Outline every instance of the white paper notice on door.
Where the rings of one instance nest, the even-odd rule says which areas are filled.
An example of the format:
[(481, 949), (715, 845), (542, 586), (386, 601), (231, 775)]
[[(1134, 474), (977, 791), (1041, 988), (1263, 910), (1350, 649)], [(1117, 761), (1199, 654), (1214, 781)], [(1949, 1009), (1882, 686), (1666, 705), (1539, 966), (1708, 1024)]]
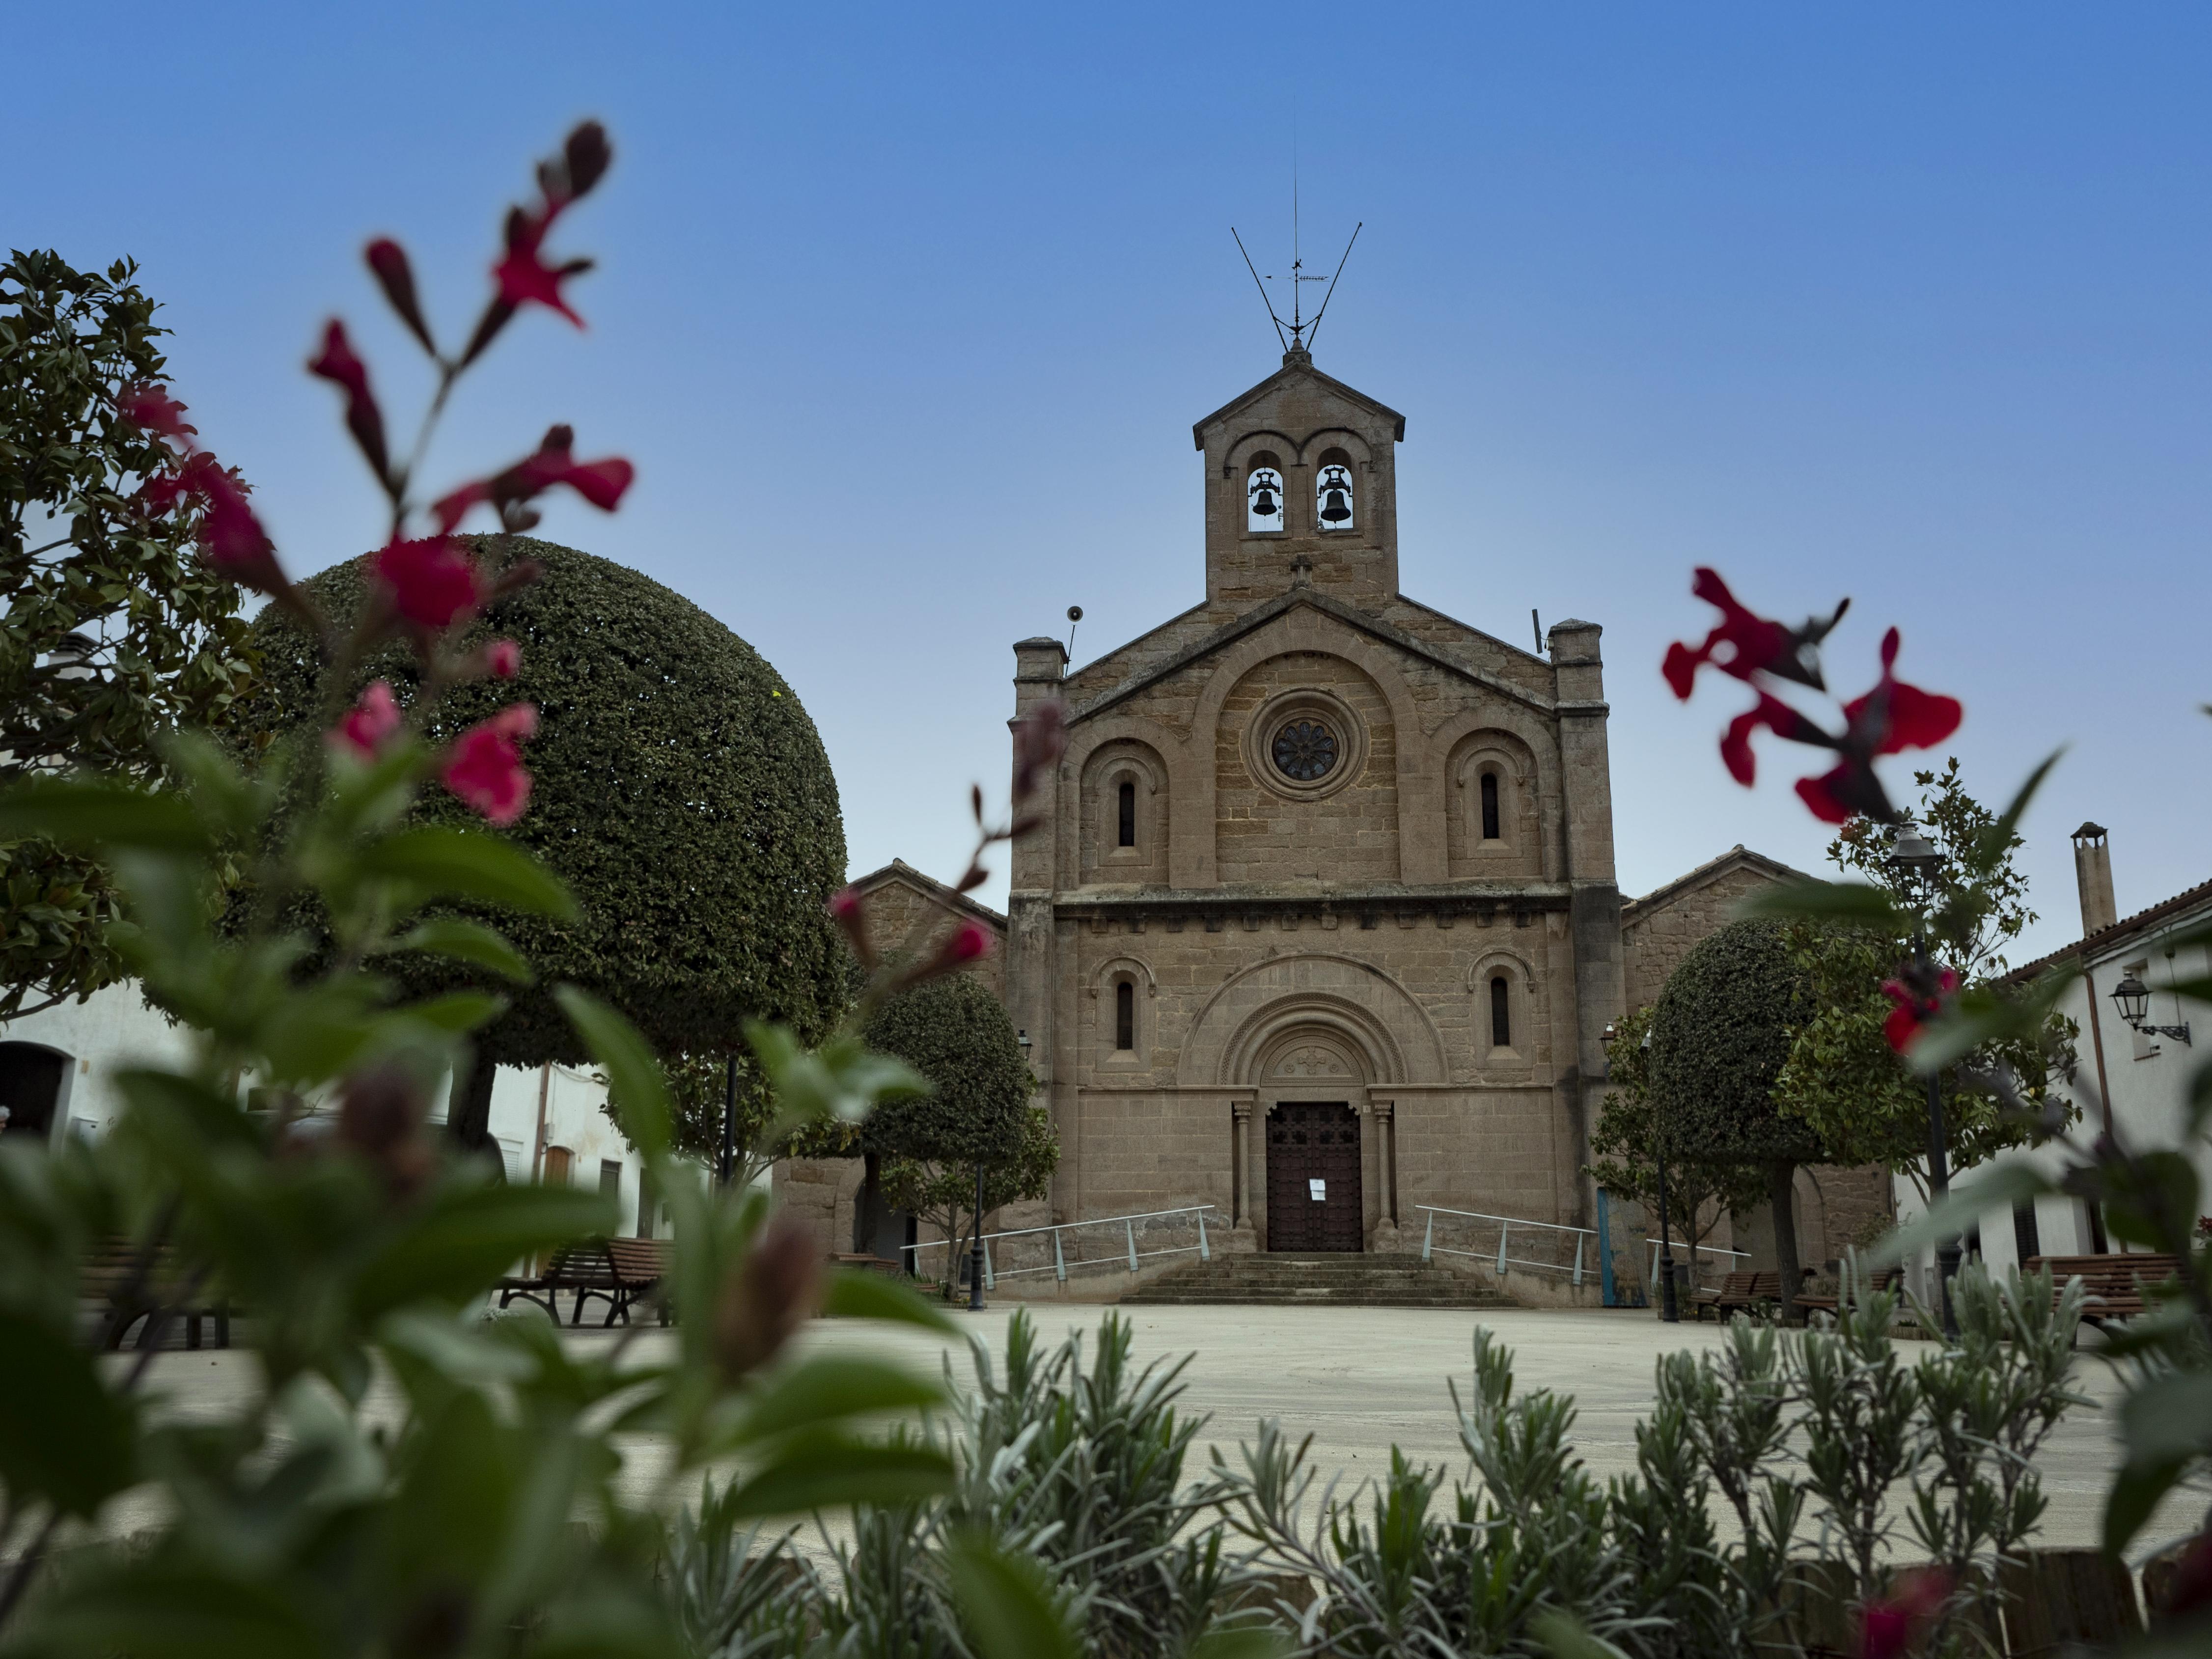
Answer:
[(1309, 1181), (1310, 1199), (1314, 1201), (1326, 1201), (1327, 1194), (1325, 1179), (1313, 1178)]

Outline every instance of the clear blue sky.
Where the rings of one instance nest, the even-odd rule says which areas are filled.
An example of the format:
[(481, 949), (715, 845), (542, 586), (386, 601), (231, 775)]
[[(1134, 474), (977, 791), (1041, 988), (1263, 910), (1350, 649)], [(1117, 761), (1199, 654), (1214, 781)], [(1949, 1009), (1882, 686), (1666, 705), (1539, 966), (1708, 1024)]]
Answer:
[(1680, 708), (1656, 672), (1667, 640), (1703, 629), (1688, 571), (1714, 563), (1759, 607), (1793, 617), (1851, 594), (1834, 678), (1854, 691), (1871, 678), (1881, 626), (1903, 625), (1906, 676), (1966, 701), (1958, 748), (1979, 792), (2001, 798), (2050, 746), (2074, 745), (2029, 823), (2043, 947), (2070, 937), (2075, 915), (2066, 833), (2086, 816), (2110, 824), (2123, 912), (2212, 876), (2208, 574), (2212, 15), (2197, 7), (593, 7), (522, 5), (49, 9), (13, 28), (0, 235), (93, 264), (128, 252), (167, 307), (176, 379), (213, 447), (247, 469), (289, 559), (306, 570), (360, 550), (375, 533), (374, 502), (302, 357), (330, 310), (354, 319), (395, 404), (414, 384), (356, 258), (367, 234), (399, 234), (449, 329), (477, 303), (500, 209), (572, 119), (599, 114), (615, 135), (617, 168), (564, 236), (603, 264), (573, 289), (591, 330), (529, 316), (460, 403), (441, 478), (511, 457), (554, 417), (574, 420), (583, 452), (634, 456), (641, 482), (617, 518), (556, 507), (545, 532), (636, 566), (691, 597), (766, 652), (807, 701), (837, 768), (856, 872), (898, 856), (949, 877), (963, 856), (969, 780), (1003, 788), (1012, 642), (1085, 605), (1079, 659), (1135, 635), (1200, 596), (1200, 477), (1189, 423), (1273, 369), (1277, 352), (1227, 228), (1277, 267), (1288, 241), (1292, 120), (1297, 122), (1310, 253), (1367, 224), (1316, 354), (1321, 367), (1403, 410), (1401, 580), (1410, 594), (1517, 642), (1531, 610), (1604, 623), (1622, 885), (1642, 891), (1739, 842), (1810, 867), (1825, 842), (1788, 793), (1796, 757), (1771, 745), (1758, 793), (1728, 781), (1713, 742), (1736, 700), (1717, 685)]

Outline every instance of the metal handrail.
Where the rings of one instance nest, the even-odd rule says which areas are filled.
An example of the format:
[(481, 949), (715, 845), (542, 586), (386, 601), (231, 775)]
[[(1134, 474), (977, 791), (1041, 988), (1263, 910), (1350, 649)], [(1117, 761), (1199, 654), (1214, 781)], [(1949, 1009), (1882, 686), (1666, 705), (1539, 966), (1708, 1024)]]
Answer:
[[(1137, 1273), (1142, 1258), (1195, 1252), (1202, 1261), (1211, 1261), (1211, 1249), (1206, 1231), (1205, 1215), (1218, 1206), (1204, 1205), (992, 1232), (981, 1237), (985, 1289), (995, 1289), (995, 1279), (1050, 1271), (1064, 1284), (1071, 1266), (1079, 1269), (1113, 1261), (1124, 1261), (1130, 1274)], [(1051, 1267), (1012, 1268), (1000, 1274), (994, 1268), (990, 1245), (992, 1240), (1048, 1233), (1053, 1236), (1054, 1261)], [(1060, 1234), (1079, 1229), (1118, 1224), (1124, 1225), (1126, 1250), (1112, 1257), (1079, 1259), (1071, 1264), (1065, 1256)], [(1198, 1237), (1197, 1244), (1139, 1252), (1136, 1246), (1134, 1222), (1188, 1215), (1195, 1218)], [(946, 1239), (901, 1246), (902, 1253), (912, 1252), (916, 1270), (920, 1250), (958, 1244), (973, 1249), (973, 1241)]]
[[(1646, 1236), (1646, 1243), (1650, 1247), (1649, 1265), (1645, 1281), (1647, 1285), (1656, 1284), (1660, 1279), (1660, 1261), (1661, 1241)], [(1693, 1250), (1749, 1260), (1751, 1253), (1720, 1247), (1700, 1244), (1690, 1248)], [(1693, 1254), (1690, 1265), (1693, 1274), (1698, 1270)]]
[[(1597, 1237), (1595, 1230), (1480, 1212), (1462, 1212), (1441, 1206), (1415, 1205), (1411, 1207), (1428, 1213), (1420, 1259), (1427, 1262), (1434, 1254), (1447, 1254), (1493, 1261), (1495, 1271), (1502, 1276), (1511, 1265), (1538, 1271), (1571, 1274), (1571, 1283), (1579, 1288), (1584, 1279), (1585, 1240)], [(1508, 1249), (1510, 1228), (1515, 1224), (1576, 1235), (1575, 1259), (1571, 1268), (1554, 1263), (1509, 1256)], [(1438, 1214), (1498, 1223), (1499, 1238), (1496, 1253), (1459, 1250), (1433, 1244), (1435, 1219)]]

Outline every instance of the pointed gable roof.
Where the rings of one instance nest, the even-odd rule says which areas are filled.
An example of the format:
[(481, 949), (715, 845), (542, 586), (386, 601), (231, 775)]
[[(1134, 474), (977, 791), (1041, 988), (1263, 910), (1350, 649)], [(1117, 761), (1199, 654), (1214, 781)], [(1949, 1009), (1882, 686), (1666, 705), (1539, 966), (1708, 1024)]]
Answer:
[(1403, 441), (1407, 418), (1402, 414), (1314, 368), (1305, 353), (1287, 354), (1283, 368), (1194, 424), (1194, 447), (1202, 452), (1206, 447), (1206, 429), (1229, 419), (1243, 409), (1297, 379), (1314, 383), (1331, 394), (1357, 405), (1392, 423), (1394, 439)]

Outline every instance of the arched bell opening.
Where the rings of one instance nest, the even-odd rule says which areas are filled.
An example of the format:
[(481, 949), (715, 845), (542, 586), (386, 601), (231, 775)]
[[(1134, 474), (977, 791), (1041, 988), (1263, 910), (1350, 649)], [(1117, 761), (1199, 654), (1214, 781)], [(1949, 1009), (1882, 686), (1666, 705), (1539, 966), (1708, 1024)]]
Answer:
[(1280, 460), (1272, 451), (1260, 451), (1251, 458), (1246, 477), (1247, 532), (1279, 532), (1285, 529), (1285, 500)]
[(1322, 532), (1346, 532), (1357, 528), (1356, 491), (1351, 456), (1341, 448), (1330, 448), (1320, 456), (1316, 474), (1316, 521)]

